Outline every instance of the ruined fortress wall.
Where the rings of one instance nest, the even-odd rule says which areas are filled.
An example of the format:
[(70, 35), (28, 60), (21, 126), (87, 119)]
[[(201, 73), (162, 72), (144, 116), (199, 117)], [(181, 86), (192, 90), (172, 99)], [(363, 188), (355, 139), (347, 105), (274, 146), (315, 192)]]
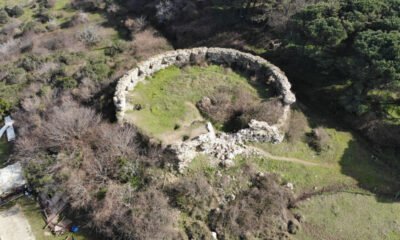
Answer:
[(258, 75), (264, 76), (267, 83), (275, 86), (279, 97), (281, 98), (284, 108), (283, 114), (273, 126), (264, 121), (253, 120), (249, 123), (249, 127), (241, 130), (235, 133), (224, 133), (216, 134), (210, 122), (207, 125), (208, 133), (196, 137), (188, 141), (182, 142), (171, 147), (177, 158), (177, 166), (179, 171), (183, 171), (194, 158), (200, 153), (207, 154), (213, 158), (217, 164), (221, 164), (224, 166), (229, 166), (233, 165), (233, 160), (237, 155), (244, 154), (253, 154), (253, 149), (246, 146), (245, 142), (268, 142), (279, 143), (284, 139), (284, 135), (281, 131), (283, 126), (287, 121), (290, 111), (290, 105), (296, 101), (295, 95), (291, 91), (291, 86), (285, 74), (277, 67), (260, 57), (238, 51), (233, 49), (215, 48), (197, 48), (171, 51), (153, 57), (141, 63), (135, 68), (131, 70), (119, 80), (114, 98), (114, 102), (117, 112), (117, 117), (119, 122), (124, 122), (125, 111), (133, 109), (132, 103), (127, 102), (127, 94), (135, 88), (136, 84), (144, 80), (158, 71), (174, 65), (178, 66), (195, 65), (204, 62), (220, 65), (228, 66), (246, 72), (250, 72)]
[(115, 96), (113, 100), (117, 111), (117, 117), (120, 122), (124, 121), (125, 111), (132, 109), (127, 100), (126, 94), (135, 88), (136, 84), (142, 81), (156, 72), (171, 66), (195, 65), (200, 62), (204, 61), (213, 64), (239, 67), (242, 71), (262, 72), (266, 73), (266, 82), (274, 84), (285, 107), (285, 110), (283, 115), (276, 125), (279, 127), (286, 121), (289, 110), (289, 106), (296, 101), (295, 96), (291, 91), (291, 85), (285, 75), (280, 69), (261, 57), (256, 56), (233, 49), (217, 48), (209, 48), (203, 47), (201, 48), (186, 49), (171, 51), (155, 56), (143, 62), (139, 63), (137, 67), (131, 70), (120, 79), (116, 88)]

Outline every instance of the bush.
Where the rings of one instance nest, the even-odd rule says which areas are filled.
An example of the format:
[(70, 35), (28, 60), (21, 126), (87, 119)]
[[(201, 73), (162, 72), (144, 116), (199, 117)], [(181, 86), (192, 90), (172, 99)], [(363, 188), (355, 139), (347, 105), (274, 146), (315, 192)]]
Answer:
[(34, 21), (30, 21), (25, 23), (24, 24), (21, 29), (23, 34), (25, 35), (30, 32), (36, 32), (36, 30), (38, 27), (38, 23)]
[(89, 21), (88, 17), (86, 13), (85, 13), (80, 12), (72, 16), (71, 20), (67, 23), (67, 27), (72, 27), (87, 23)]
[(38, 12), (37, 12), (35, 16), (41, 23), (45, 23), (49, 21), (53, 17), (50, 14), (49, 10), (43, 7), (40, 7)]
[(0, 57), (4, 59), (10, 56), (11, 55), (15, 55), (21, 52), (20, 51), (21, 42), (20, 40), (11, 38), (8, 41), (1, 44), (0, 45)]
[(247, 127), (251, 120), (265, 121), (272, 125), (273, 124), (277, 123), (277, 122), (282, 115), (283, 113), (283, 107), (282, 103), (280, 99), (274, 99), (267, 101), (259, 103), (258, 103), (248, 108), (244, 109), (243, 114), (238, 117), (240, 125), (237, 127), (242, 128)]
[(129, 18), (124, 21), (124, 25), (129, 31), (134, 32), (138, 32), (144, 30), (147, 25), (147, 22), (145, 17), (144, 16), (140, 16), (142, 17), (134, 18), (135, 19)]
[(3, 118), (6, 113), (11, 109), (11, 104), (7, 101), (2, 98), (0, 98), (0, 117)]
[(43, 0), (41, 1), (42, 5), (46, 8), (53, 8), (55, 6), (56, 0)]
[(66, 47), (66, 45), (65, 40), (66, 40), (65, 36), (59, 35), (61, 36), (56, 36), (43, 43), (43, 47), (44, 47), (49, 50), (54, 51), (59, 50)]
[(12, 68), (9, 72), (5, 79), (8, 84), (17, 84), (24, 83), (26, 80), (26, 73), (24, 69), (18, 68)]
[(108, 79), (111, 73), (111, 69), (110, 68), (106, 63), (100, 62), (89, 62), (86, 66), (82, 68), (79, 72), (75, 74), (75, 77), (79, 79), (88, 78), (94, 81), (103, 81)]
[(224, 124), (226, 123), (236, 116), (241, 115), (245, 110), (251, 106), (257, 101), (256, 98), (247, 91), (243, 89), (233, 89), (229, 87), (220, 87), (212, 96), (208, 97), (204, 97), (201, 101), (196, 104), (202, 114), (209, 118), (214, 122), (220, 124)]
[(268, 101), (262, 102), (253, 95), (248, 90), (242, 89), (232, 89), (228, 87), (223, 87), (218, 89), (211, 97), (205, 97), (200, 101), (196, 105), (202, 114), (218, 125), (223, 125), (226, 131), (236, 131), (248, 127), (249, 122), (253, 119), (261, 121), (265, 121), (271, 124), (275, 124), (283, 112), (282, 102), (278, 99), (273, 99)]
[(292, 198), (292, 194), (278, 184), (278, 180), (275, 175), (270, 174), (266, 175), (260, 175), (253, 178), (251, 187), (247, 190), (240, 192), (237, 196), (235, 200), (231, 201), (221, 209), (217, 209), (210, 214), (211, 229), (216, 231), (221, 239), (287, 239), (288, 231), (287, 227), (289, 222), (288, 205)]
[(9, 17), (7, 13), (4, 9), (0, 9), (0, 24), (5, 24), (9, 21)]
[(306, 117), (305, 116), (302, 112), (297, 110), (293, 110), (290, 117), (288, 129), (286, 133), (287, 139), (291, 142), (295, 142), (301, 140), (301, 138), (305, 136), (306, 130), (308, 126), (308, 122)]
[(146, 58), (148, 57), (171, 49), (171, 48), (167, 40), (159, 35), (156, 31), (152, 30), (144, 30), (144, 31), (134, 34), (134, 39), (135, 55), (136, 55), (140, 58)]
[(195, 219), (200, 219), (205, 220), (211, 208), (216, 207), (217, 202), (215, 197), (216, 195), (213, 188), (208, 182), (204, 175), (199, 174), (195, 176), (186, 177), (182, 179), (170, 187), (169, 194), (173, 199), (173, 202), (182, 210), (188, 214)]
[(99, 30), (97, 27), (91, 26), (85, 26), (83, 30), (78, 33), (78, 39), (86, 44), (86, 45), (91, 46), (95, 45), (96, 44), (100, 41)]
[(208, 240), (212, 240), (214, 239), (208, 227), (204, 222), (199, 221), (195, 221), (190, 224), (191, 225), (186, 225), (185, 228), (186, 233), (190, 240), (191, 239), (197, 239)]
[(330, 136), (329, 135), (324, 128), (320, 127), (313, 129), (309, 136), (308, 141), (309, 139), (309, 144), (316, 152), (320, 153), (329, 149), (330, 140)]
[(56, 86), (57, 86), (64, 89), (69, 89), (76, 88), (78, 85), (78, 83), (73, 77), (69, 76), (58, 76), (60, 77), (56, 77)]
[(24, 9), (19, 6), (15, 6), (11, 8), (5, 8), (5, 9), (10, 17), (15, 17), (17, 18), (23, 15), (24, 13)]
[(58, 29), (59, 27), (58, 22), (54, 19), (53, 19), (49, 21), (46, 27), (47, 30), (50, 31), (54, 31)]
[(29, 72), (30, 71), (37, 70), (43, 62), (40, 58), (34, 55), (30, 55), (25, 57), (21, 60), (21, 61), (19, 65), (24, 69)]
[(124, 52), (124, 49), (126, 49), (126, 47), (124, 43), (120, 41), (117, 41), (110, 46), (105, 49), (105, 55), (108, 56), (112, 57), (116, 56), (116, 55)]

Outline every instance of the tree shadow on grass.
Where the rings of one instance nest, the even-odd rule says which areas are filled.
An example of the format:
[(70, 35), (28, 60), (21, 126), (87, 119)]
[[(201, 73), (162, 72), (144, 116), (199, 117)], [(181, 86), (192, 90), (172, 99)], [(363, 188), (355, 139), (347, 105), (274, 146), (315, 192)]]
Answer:
[(380, 157), (367, 150), (368, 145), (364, 145), (364, 144), (355, 140), (351, 140), (340, 161), (341, 171), (343, 174), (351, 177), (357, 181), (357, 186), (376, 194), (377, 200), (381, 202), (391, 202), (400, 201), (396, 196), (400, 191), (400, 174), (398, 170), (399, 169), (391, 168), (380, 160)]

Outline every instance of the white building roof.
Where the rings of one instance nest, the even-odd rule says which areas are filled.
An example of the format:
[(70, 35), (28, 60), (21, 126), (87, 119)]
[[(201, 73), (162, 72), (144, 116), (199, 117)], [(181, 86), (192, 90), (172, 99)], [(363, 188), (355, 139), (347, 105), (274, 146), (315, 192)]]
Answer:
[(16, 163), (11, 165), (10, 165), (2, 169), (0, 169), (0, 197), (3, 197), (7, 195), (12, 193), (15, 189), (24, 186), (26, 183), (22, 167), (20, 163)]

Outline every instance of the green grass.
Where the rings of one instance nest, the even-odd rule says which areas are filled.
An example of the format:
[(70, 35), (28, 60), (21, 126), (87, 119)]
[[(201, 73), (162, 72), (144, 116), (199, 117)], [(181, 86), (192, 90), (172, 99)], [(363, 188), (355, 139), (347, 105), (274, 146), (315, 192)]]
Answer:
[(68, 0), (58, 0), (55, 2), (54, 9), (58, 11), (59, 11), (64, 9), (70, 1)]
[(374, 157), (372, 153), (368, 150), (368, 146), (348, 132), (336, 130), (332, 128), (325, 128), (330, 136), (329, 149), (319, 154), (309, 147), (305, 141), (297, 141), (293, 143), (286, 141), (280, 144), (273, 144), (267, 143), (255, 145), (276, 156), (292, 157), (318, 164), (317, 166), (306, 166), (301, 164), (278, 161), (266, 161), (255, 159), (263, 169), (281, 174), (286, 181), (290, 181), (296, 184), (301, 188), (313, 186), (320, 187), (337, 184), (355, 184), (362, 188), (379, 192), (389, 192), (395, 189), (398, 182), (396, 179), (396, 174)]
[(184, 125), (189, 124), (196, 120), (202, 119), (195, 105), (203, 96), (209, 96), (214, 93), (218, 87), (225, 86), (248, 89), (252, 94), (257, 95), (258, 93), (257, 89), (251, 85), (246, 78), (236, 73), (219, 66), (211, 65), (213, 66), (203, 67), (195, 66), (182, 69), (175, 67), (171, 67), (160, 71), (143, 83), (139, 83), (135, 89), (127, 99), (132, 105), (139, 104), (144, 108), (139, 111), (127, 111), (127, 119), (133, 118), (136, 125), (150, 135), (155, 136), (174, 130), (176, 124)]
[(338, 193), (333, 195), (326, 195), (315, 197), (310, 200), (302, 203), (299, 211), (305, 218), (307, 224), (303, 224), (303, 230), (295, 238), (299, 240), (341, 239), (346, 240), (361, 240), (370, 239), (393, 240), (400, 239), (400, 220), (399, 216), (400, 210), (400, 203), (392, 203), (378, 202), (374, 195), (367, 195), (351, 193)]
[(274, 155), (304, 159), (304, 160), (317, 163), (329, 164), (330, 163), (337, 163), (344, 154), (348, 146), (349, 142), (353, 140), (353, 137), (351, 133), (342, 131), (338, 131), (332, 128), (325, 128), (331, 139), (328, 150), (318, 154), (310, 148), (308, 144), (304, 140), (300, 141), (290, 142), (285, 141), (281, 144), (272, 144), (268, 143), (260, 144), (255, 145), (263, 149), (264, 149)]
[(373, 156), (367, 144), (349, 132), (339, 130), (332, 128), (325, 128), (330, 136), (330, 149), (319, 154), (310, 148), (305, 141), (297, 141), (293, 143), (285, 141), (280, 144), (256, 144), (261, 148), (276, 156), (282, 156), (298, 158), (318, 165), (312, 166), (296, 163), (261, 158), (243, 159), (237, 159), (238, 164), (242, 164), (247, 161), (251, 161), (257, 165), (261, 171), (274, 172), (281, 176), (284, 181), (294, 183), (294, 191), (298, 194), (305, 191), (310, 191), (315, 187), (319, 189), (328, 186), (348, 185), (347, 192), (333, 193), (315, 197), (301, 203), (297, 211), (301, 213), (305, 218), (303, 229), (295, 238), (299, 240), (340, 239), (352, 240), (375, 239), (385, 239), (389, 240), (400, 239), (400, 203), (396, 202), (389, 198), (383, 197), (382, 193), (394, 196), (399, 185), (398, 174), (378, 160), (389, 156)]
[(25, 85), (26, 84), (14, 84), (10, 85), (5, 83), (6, 82), (0, 82), (0, 98), (2, 98), (4, 99), (13, 105), (17, 103), (19, 99), (18, 98), (18, 94)]

